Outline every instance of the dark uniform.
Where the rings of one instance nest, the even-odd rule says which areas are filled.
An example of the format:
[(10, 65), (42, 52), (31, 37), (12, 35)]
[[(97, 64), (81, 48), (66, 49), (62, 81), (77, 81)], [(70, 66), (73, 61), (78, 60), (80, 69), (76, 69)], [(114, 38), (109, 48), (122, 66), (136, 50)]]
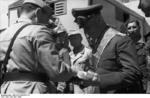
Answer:
[(137, 42), (136, 44), (136, 48), (138, 57), (138, 60), (139, 66), (142, 72), (143, 78), (141, 82), (143, 83), (143, 92), (145, 92), (147, 88), (147, 82), (148, 74), (147, 70), (148, 72), (147, 67), (147, 60), (146, 55), (147, 57), (146, 53), (145, 44), (141, 42)]
[(134, 45), (130, 38), (124, 36), (116, 35), (110, 42), (106, 47), (102, 53), (100, 62), (98, 65), (97, 73), (99, 73), (100, 77), (100, 92), (103, 93), (136, 93), (138, 89), (135, 89), (136, 85), (136, 80), (137, 82), (139, 78), (140, 80), (140, 72), (138, 67), (136, 51), (135, 50)]
[[(96, 81), (91, 81), (90, 85), (95, 85), (99, 86), (100, 90), (99, 94), (100, 93), (139, 93), (141, 89), (141, 85), (140, 85), (139, 81), (141, 78), (141, 72), (139, 67), (138, 60), (136, 52), (135, 45), (130, 38), (110, 27), (106, 26), (106, 25), (100, 14), (100, 9), (102, 9), (101, 5), (96, 5), (89, 7), (85, 8), (73, 9), (73, 15), (78, 18), (80, 18), (77, 16), (83, 16), (86, 21), (83, 25), (86, 34), (88, 35), (96, 41), (95, 39), (102, 39), (98, 44), (98, 48), (96, 48), (96, 53), (93, 54), (96, 62), (97, 57), (99, 62), (95, 64), (96, 68), (96, 73), (98, 73), (98, 77)], [(104, 48), (102, 41), (107, 42), (108, 42), (106, 46)], [(104, 28), (105, 25), (106, 27), (102, 33), (102, 27)], [(109, 40), (109, 36), (112, 36), (111, 40), (110, 38)], [(108, 33), (108, 36), (104, 35)], [(96, 44), (92, 45), (96, 47)], [(97, 56), (94, 54), (98, 54)], [(111, 35), (116, 34), (113, 36)], [(97, 36), (101, 35), (100, 36), (100, 37)], [(91, 14), (91, 19), (90, 17)], [(87, 18), (85, 17), (88, 16)]]
[[(141, 9), (143, 11), (146, 17), (150, 17), (150, 0), (140, 0), (139, 7), (138, 5), (139, 9)], [(149, 63), (149, 59), (150, 61), (149, 56), (149, 48), (150, 42), (149, 44), (150, 41), (148, 40), (147, 39), (146, 48), (147, 53), (148, 65), (147, 64), (148, 72), (148, 77), (147, 90), (147, 91), (145, 92), (150, 93), (150, 81), (149, 83), (150, 79), (150, 69), (149, 65), (150, 67)], [(148, 35), (149, 35), (149, 34), (148, 33)]]

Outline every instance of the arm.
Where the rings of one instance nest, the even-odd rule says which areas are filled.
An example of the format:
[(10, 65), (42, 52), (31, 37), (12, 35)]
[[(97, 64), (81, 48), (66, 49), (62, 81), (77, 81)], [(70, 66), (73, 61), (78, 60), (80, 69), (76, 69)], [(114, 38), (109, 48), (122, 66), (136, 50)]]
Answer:
[(47, 28), (43, 27), (41, 27), (38, 31), (34, 41), (34, 46), (36, 47), (36, 51), (39, 64), (45, 69), (45, 71), (49, 77), (51, 81), (66, 81), (70, 79), (74, 74), (74, 73), (71, 69), (69, 63), (68, 65), (69, 57), (68, 51), (63, 51), (65, 52), (61, 53), (62, 55), (60, 58), (59, 53), (55, 47), (56, 44), (52, 35), (52, 31), (51, 33)]
[(86, 81), (86, 84), (95, 85), (100, 87), (100, 89), (108, 90), (117, 89), (124, 87), (126, 87), (132, 84), (133, 84), (140, 79), (141, 73), (138, 66), (137, 61), (138, 63), (137, 58), (136, 51), (133, 43), (128, 37), (122, 38), (124, 37), (119, 37), (119, 41), (118, 39), (117, 42), (113, 45), (116, 45), (116, 50), (115, 48), (116, 52), (118, 61), (119, 64), (120, 62), (121, 68), (119, 71), (110, 71), (104, 74), (99, 74), (95, 80), (91, 82), (90, 81)]
[(119, 89), (121, 87), (126, 87), (132, 84), (133, 84), (140, 79), (141, 73), (138, 66), (137, 56), (135, 46), (131, 40), (127, 37), (120, 37), (117, 42), (116, 48), (118, 63), (120, 63), (122, 68), (121, 69), (120, 71), (112, 72), (111, 72), (107, 74), (103, 74), (99, 76), (100, 78), (100, 88), (103, 89)]

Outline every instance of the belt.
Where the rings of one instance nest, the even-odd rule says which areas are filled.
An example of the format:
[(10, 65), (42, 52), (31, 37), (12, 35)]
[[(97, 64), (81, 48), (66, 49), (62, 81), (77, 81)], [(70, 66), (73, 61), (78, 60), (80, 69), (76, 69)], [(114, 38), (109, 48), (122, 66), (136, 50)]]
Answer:
[(3, 82), (4, 81), (26, 81), (41, 82), (47, 82), (49, 79), (47, 75), (43, 73), (38, 73), (24, 72), (8, 72), (10, 73), (6, 73), (4, 76)]

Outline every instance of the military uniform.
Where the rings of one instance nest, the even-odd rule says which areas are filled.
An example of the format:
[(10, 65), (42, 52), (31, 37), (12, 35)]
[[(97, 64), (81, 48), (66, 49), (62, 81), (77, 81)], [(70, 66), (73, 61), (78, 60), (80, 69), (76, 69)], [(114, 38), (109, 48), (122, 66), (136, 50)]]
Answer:
[[(138, 87), (140, 86), (139, 81), (141, 78), (141, 72), (139, 67), (138, 62), (135, 46), (135, 45), (130, 38), (109, 26), (107, 26), (100, 12), (102, 8), (101, 4), (97, 4), (86, 8), (83, 8), (73, 9), (72, 12), (74, 16), (80, 22), (79, 18), (85, 23), (79, 24), (81, 25), (80, 26), (84, 25), (83, 26), (85, 33), (89, 36), (88, 41), (92, 43), (96, 43), (91, 47), (93, 48), (95, 52), (93, 54), (93, 63), (96, 68), (96, 73), (99, 75), (95, 75), (95, 76), (94, 80), (93, 78), (90, 83), (88, 81), (83, 84), (92, 85), (94, 85), (99, 87), (99, 93), (139, 93), (140, 88)], [(83, 16), (85, 18), (80, 18)], [(94, 46), (97, 46), (96, 49)]]
[[(140, 72), (137, 61), (137, 57), (135, 48), (133, 47), (135, 46), (131, 40), (131, 39), (125, 36), (119, 35), (121, 34), (116, 34), (107, 45), (104, 49), (97, 67), (97, 73), (99, 73), (100, 81), (100, 92), (103, 93), (137, 93), (136, 89), (133, 88), (133, 86), (136, 87), (136, 80), (137, 82), (140, 78), (141, 73)], [(116, 30), (112, 30), (115, 31), (111, 33), (117, 32)]]
[[(17, 75), (24, 73), (33, 74), (37, 75), (38, 78), (38, 73), (39, 74), (47, 74), (45, 75), (49, 78), (47, 80), (59, 82), (57, 81), (65, 81), (69, 79), (73, 76), (70, 68), (68, 64), (65, 63), (65, 59), (64, 61), (61, 60), (57, 50), (55, 47), (56, 43), (54, 39), (52, 30), (48, 29), (46, 26), (38, 25), (29, 25), (22, 30), (15, 41), (10, 54), (10, 58), (7, 65), (7, 73), (18, 73)], [(18, 80), (14, 81), (10, 81), (5, 81), (2, 85), (1, 90), (1, 94), (21, 94), (42, 93), (53, 93), (54, 88), (53, 83), (47, 83), (39, 81)], [(28, 19), (24, 17), (22, 17), (17, 21), (19, 22), (9, 27), (6, 31), (1, 34), (0, 39), (0, 60), (3, 60), (7, 49), (12, 37), (19, 28), (25, 24), (31, 23), (31, 20)], [(43, 76), (39, 75), (39, 77), (43, 78), (41, 77)], [(19, 79), (20, 78), (16, 76), (16, 78), (18, 78)], [(69, 53), (68, 51), (68, 55), (69, 57)], [(25, 75), (21, 76), (24, 77), (24, 76)]]
[[(150, 0), (140, 0), (139, 7), (138, 5), (139, 9), (141, 9), (143, 11), (146, 17), (150, 17)], [(145, 92), (150, 93), (150, 62), (149, 49), (149, 43), (150, 41), (148, 40), (147, 39), (146, 47), (147, 51), (146, 49), (147, 53), (147, 59), (148, 65), (147, 63), (148, 75), (147, 79), (148, 77), (147, 90), (147, 91)], [(149, 34), (148, 35), (149, 37)]]
[(150, 93), (150, 40), (148, 40), (145, 45), (145, 47), (147, 58), (147, 89), (146, 93)]
[[(72, 50), (70, 53), (69, 53), (71, 61), (72, 64), (70, 65), (75, 66), (81, 66), (79, 67), (80, 69), (81, 70), (88, 71), (92, 71), (89, 67), (87, 70), (86, 68), (92, 65), (90, 65), (90, 60), (92, 56), (92, 50), (86, 47), (84, 47), (83, 50), (75, 55)], [(89, 86), (84, 88), (81, 88), (80, 85), (74, 84), (74, 93), (77, 94), (84, 94), (88, 93), (86, 94), (94, 93), (94, 87), (93, 86)]]
[(139, 66), (142, 72), (143, 77), (142, 81), (143, 85), (143, 93), (146, 91), (147, 87), (147, 81), (148, 75), (147, 64), (147, 60), (146, 55), (147, 57), (145, 46), (146, 45), (142, 42), (138, 42), (136, 43), (136, 47), (138, 58), (138, 60)]

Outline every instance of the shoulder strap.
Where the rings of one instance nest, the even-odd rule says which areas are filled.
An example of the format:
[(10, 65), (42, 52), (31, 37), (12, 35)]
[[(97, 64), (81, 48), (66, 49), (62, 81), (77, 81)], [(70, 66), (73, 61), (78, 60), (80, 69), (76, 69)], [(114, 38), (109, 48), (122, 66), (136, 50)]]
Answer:
[(12, 52), (12, 47), (14, 43), (15, 40), (19, 34), (23, 29), (29, 25), (32, 25), (30, 24), (26, 24), (24, 25), (20, 28), (19, 28), (13, 37), (10, 43), (5, 56), (3, 63), (1, 66), (1, 70), (2, 74), (1, 78), (2, 78), (6, 71), (6, 66), (8, 62), (10, 55), (11, 50)]
[(96, 53), (95, 52), (96, 59), (97, 57), (97, 62), (95, 62), (96, 64), (95, 63), (96, 67), (95, 65), (96, 69), (100, 61), (101, 57), (102, 54), (105, 48), (114, 36), (119, 33), (119, 32), (113, 29), (114, 28), (109, 28), (104, 35), (99, 45)]

